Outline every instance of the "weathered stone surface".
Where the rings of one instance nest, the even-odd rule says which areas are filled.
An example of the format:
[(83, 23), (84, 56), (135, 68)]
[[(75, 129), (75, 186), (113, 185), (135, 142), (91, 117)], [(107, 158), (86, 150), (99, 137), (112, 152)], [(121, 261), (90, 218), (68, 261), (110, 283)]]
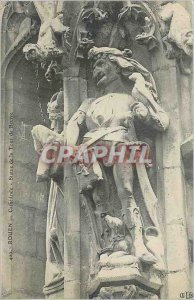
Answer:
[(64, 284), (65, 298), (68, 299), (79, 299), (80, 297), (80, 281), (68, 281), (66, 282), (65, 280)]
[(181, 145), (181, 151), (184, 167), (184, 172), (185, 176), (189, 183), (193, 181), (193, 136), (189, 136)]
[(65, 243), (64, 254), (64, 267), (66, 276), (65, 277), (65, 282), (71, 282), (79, 280), (80, 276), (80, 255), (77, 254), (80, 253), (80, 237), (79, 233), (75, 233), (71, 232), (71, 233), (68, 234), (67, 232), (65, 235), (65, 240), (64, 245)]
[(184, 117), (181, 118), (182, 136), (182, 142), (183, 142), (191, 137), (193, 133), (193, 120), (191, 112), (192, 105), (192, 85), (190, 81), (192, 77), (193, 76), (188, 76), (181, 74), (179, 75), (181, 88), (180, 89), (181, 97), (179, 102), (179, 106), (180, 112), (183, 112)]
[(36, 256), (36, 238), (35, 234), (34, 213), (34, 209), (30, 208), (26, 208), (19, 207), (15, 205), (14, 208), (13, 230), (13, 243), (14, 251), (21, 253), (20, 254)]
[(31, 131), (32, 127), (31, 125), (29, 126), (26, 124), (22, 123), (21, 122), (19, 126), (17, 126), (18, 132), (17, 136), (18, 140), (18, 144), (16, 143), (14, 143), (14, 160), (16, 164), (17, 160), (19, 162), (24, 166), (26, 163), (26, 167), (27, 167), (32, 170), (30, 171), (33, 173), (35, 169), (36, 162), (38, 161), (38, 155), (34, 154), (32, 151), (32, 140), (30, 141), (31, 143), (29, 143), (29, 140), (27, 140), (28, 133)]
[(45, 261), (46, 257), (46, 239), (45, 234), (41, 233), (36, 233), (36, 256), (41, 259)]
[[(174, 224), (167, 224), (166, 229), (167, 250), (167, 258), (168, 272), (175, 272), (183, 269), (187, 269), (188, 267), (188, 245), (187, 241), (185, 241), (186, 232), (186, 228), (184, 225), (180, 224), (181, 220), (180, 219), (176, 220), (178, 221), (174, 220)], [(170, 245), (170, 247), (167, 246)], [(176, 238), (173, 237), (178, 237)]]
[(170, 299), (179, 299), (181, 294), (182, 293), (183, 293), (190, 290), (189, 283), (189, 276), (186, 271), (182, 270), (179, 271), (168, 275), (167, 291), (167, 295), (170, 295)]
[(79, 196), (76, 177), (72, 178), (68, 178), (66, 179), (64, 185), (65, 183), (64, 193), (65, 191), (65, 197), (67, 200), (68, 201), (73, 201), (70, 199), (74, 199), (74, 203), (73, 203), (70, 205), (68, 205), (67, 210), (68, 220), (65, 221), (65, 230), (68, 235), (71, 235), (71, 233), (75, 234), (79, 232), (80, 232), (80, 224), (78, 212), (79, 212), (79, 201), (78, 203)]
[(39, 211), (38, 210), (35, 214), (35, 231), (39, 233), (45, 233), (46, 231), (46, 214), (44, 214)]
[[(157, 175), (158, 179), (158, 194), (159, 198), (164, 204), (164, 237), (166, 241), (166, 254), (167, 268), (172, 268), (172, 272), (166, 278), (166, 293), (162, 291), (162, 297), (167, 298), (167, 297), (172, 298), (180, 297), (179, 290), (176, 286), (175, 281), (179, 283), (178, 274), (184, 269), (186, 275), (182, 276), (181, 289), (188, 289), (188, 279), (187, 275), (189, 271), (188, 264), (189, 266), (187, 232), (185, 216), (185, 202), (184, 181), (182, 165), (180, 148), (182, 140), (182, 126), (181, 122), (182, 114), (182, 110), (180, 104), (182, 100), (181, 95), (181, 87), (179, 75), (179, 71), (174, 67), (172, 67), (173, 61), (168, 69), (155, 72), (156, 81), (162, 76), (159, 85), (161, 100), (162, 103), (169, 115), (171, 121), (169, 128), (164, 135), (162, 140), (158, 135), (156, 150), (157, 167), (158, 171)], [(179, 251), (178, 246), (180, 244), (181, 251)]]
[[(166, 224), (173, 224), (173, 222), (180, 224), (185, 225), (184, 213), (183, 192), (183, 186), (181, 180), (182, 173), (181, 169), (179, 167), (175, 168), (165, 168), (165, 169), (158, 172), (160, 177), (160, 172), (162, 177), (163, 175), (164, 177), (165, 191), (164, 195), (168, 200), (165, 204), (165, 210), (166, 214), (165, 216), (166, 220)], [(176, 189), (174, 188), (176, 185)]]
[(13, 291), (19, 291), (24, 289), (24, 286), (27, 294), (34, 295), (35, 298), (38, 293), (37, 292), (37, 291), (41, 291), (44, 283), (44, 274), (45, 262), (41, 261), (34, 257), (28, 256), (24, 256), (16, 253), (13, 261), (12, 268), (12, 287)]
[(22, 204), (26, 206), (32, 207), (45, 211), (47, 208), (47, 201), (48, 203), (47, 196), (48, 194), (44, 192), (47, 191), (48, 187), (47, 183), (41, 183), (37, 184), (35, 179), (36, 177), (35, 168), (31, 168), (31, 166), (18, 163), (16, 163), (14, 169), (14, 196), (15, 202), (21, 203)]

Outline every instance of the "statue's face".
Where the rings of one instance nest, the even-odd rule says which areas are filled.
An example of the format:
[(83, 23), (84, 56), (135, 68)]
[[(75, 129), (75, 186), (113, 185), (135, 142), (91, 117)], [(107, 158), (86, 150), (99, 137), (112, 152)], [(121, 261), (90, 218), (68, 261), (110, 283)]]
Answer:
[(120, 77), (118, 69), (118, 67), (108, 59), (108, 57), (106, 58), (100, 58), (95, 62), (93, 72), (93, 77), (97, 85), (97, 87), (106, 87), (109, 83), (114, 81)]
[(193, 33), (192, 31), (188, 31), (183, 37), (183, 49), (188, 56), (192, 57), (193, 51)]
[(23, 49), (23, 53), (25, 54), (25, 58), (30, 61), (32, 61), (38, 59), (40, 56), (40, 51), (36, 44), (29, 44), (25, 45)]

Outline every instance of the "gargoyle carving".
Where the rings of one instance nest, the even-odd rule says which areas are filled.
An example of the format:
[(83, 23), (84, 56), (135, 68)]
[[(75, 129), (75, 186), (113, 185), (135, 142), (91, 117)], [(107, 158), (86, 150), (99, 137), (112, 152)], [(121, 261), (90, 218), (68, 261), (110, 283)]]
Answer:
[(163, 37), (163, 42), (166, 49), (166, 54), (167, 58), (171, 59), (172, 58), (176, 58), (180, 59), (181, 64), (181, 68), (184, 73), (190, 73), (188, 68), (184, 66), (183, 58), (192, 57), (193, 49), (193, 34), (190, 15), (187, 11), (181, 4), (177, 3), (165, 3), (161, 8), (159, 15), (161, 23), (160, 29)]
[[(69, 51), (71, 46), (68, 40), (70, 31), (69, 27), (63, 25), (63, 14), (58, 9), (59, 5), (60, 5), (59, 1), (53, 2), (46, 2), (34, 1), (34, 4), (40, 18), (41, 22), (37, 44), (28, 44), (24, 46), (23, 51), (27, 60), (32, 61), (41, 62), (45, 66), (46, 64), (49, 65), (49, 71), (54, 63), (55, 68), (52, 68), (52, 72), (55, 72), (56, 68), (56, 63), (60, 64), (59, 59), (60, 61), (64, 54), (68, 56), (68, 49)], [(62, 45), (63, 41), (62, 42), (62, 37), (64, 37), (64, 45)], [(48, 77), (50, 80), (50, 74)]]
[(49, 62), (45, 62), (41, 63), (41, 67), (46, 70), (45, 76), (47, 80), (47, 81), (51, 81), (57, 76), (55, 75), (59, 75), (62, 74), (63, 66), (56, 61), (58, 60), (52, 60)]

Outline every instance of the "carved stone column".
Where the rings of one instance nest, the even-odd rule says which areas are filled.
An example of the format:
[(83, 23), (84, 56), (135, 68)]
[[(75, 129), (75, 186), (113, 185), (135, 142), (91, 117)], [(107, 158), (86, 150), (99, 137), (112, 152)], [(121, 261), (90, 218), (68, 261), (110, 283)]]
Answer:
[[(66, 218), (64, 226), (64, 268), (65, 272), (64, 285), (64, 299), (80, 299), (80, 208), (79, 193), (77, 184), (77, 180), (73, 169), (71, 165), (66, 164), (64, 168), (64, 193), (66, 212)], [(69, 69), (64, 76), (63, 82), (64, 90), (64, 123), (66, 128), (67, 123), (69, 119), (77, 109), (84, 98), (85, 99), (87, 96), (86, 85), (86, 81), (78, 76), (79, 68), (75, 67), (76, 68)]]
[(182, 100), (181, 98), (180, 81), (182, 76), (179, 72), (178, 67), (174, 59), (170, 61), (165, 58), (159, 51), (152, 61), (153, 65), (154, 77), (155, 77), (162, 105), (171, 119), (169, 128), (162, 137), (159, 135), (156, 143), (158, 194), (159, 201), (164, 203), (165, 218), (164, 233), (166, 244), (166, 253), (167, 273), (163, 291), (161, 297), (171, 299), (177, 299), (180, 297), (180, 293), (189, 290), (189, 269), (188, 242), (185, 215), (185, 196), (183, 172), (181, 158), (180, 147), (182, 139), (181, 116), (180, 105)]

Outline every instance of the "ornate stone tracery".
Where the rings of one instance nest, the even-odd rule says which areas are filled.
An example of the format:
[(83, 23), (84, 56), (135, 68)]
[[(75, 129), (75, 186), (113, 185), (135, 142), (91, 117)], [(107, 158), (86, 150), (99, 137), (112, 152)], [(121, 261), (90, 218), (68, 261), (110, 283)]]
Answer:
[(138, 25), (140, 29), (140, 33), (139, 34), (135, 36), (135, 39), (138, 43), (147, 45), (148, 49), (149, 50), (153, 50), (158, 44), (157, 37), (156, 39), (155, 34), (156, 18), (152, 11), (146, 3), (142, 2), (137, 3), (132, 1), (124, 1), (124, 6), (121, 11), (119, 15), (119, 17), (120, 21), (124, 22), (124, 23), (129, 21), (130, 19)]

